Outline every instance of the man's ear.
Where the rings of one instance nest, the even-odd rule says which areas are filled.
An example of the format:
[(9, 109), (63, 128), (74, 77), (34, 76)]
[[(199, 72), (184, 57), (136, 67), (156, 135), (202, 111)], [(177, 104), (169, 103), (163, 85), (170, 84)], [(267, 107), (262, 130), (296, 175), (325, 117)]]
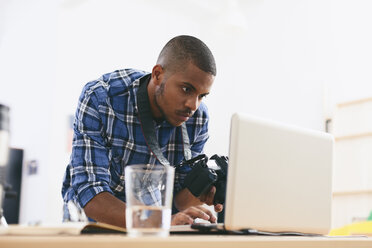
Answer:
[(163, 80), (164, 76), (164, 71), (161, 65), (158, 64), (153, 67), (151, 76), (152, 80), (153, 81), (155, 85), (160, 85)]

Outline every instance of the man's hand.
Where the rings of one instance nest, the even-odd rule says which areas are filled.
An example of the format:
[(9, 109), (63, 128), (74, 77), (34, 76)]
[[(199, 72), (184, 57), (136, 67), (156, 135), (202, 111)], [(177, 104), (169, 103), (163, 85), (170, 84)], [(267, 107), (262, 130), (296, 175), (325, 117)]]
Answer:
[[(208, 205), (213, 205), (213, 201), (216, 190), (215, 186), (212, 186), (210, 190), (207, 192), (203, 194), (198, 198), (192, 195), (192, 193), (186, 188), (182, 190), (176, 195), (175, 200), (175, 204), (177, 209), (181, 211), (186, 209), (192, 206), (198, 206), (204, 204), (204, 203)], [(223, 204), (215, 204), (214, 208), (216, 212), (221, 212), (223, 208)]]
[(223, 205), (221, 204), (219, 204), (214, 205), (214, 204), (214, 198), (216, 191), (216, 187), (214, 186), (212, 186), (208, 192), (204, 193), (199, 197), (200, 201), (208, 205), (213, 205), (216, 212), (221, 212), (223, 209)]
[(209, 221), (212, 223), (216, 223), (216, 218), (210, 210), (201, 206), (192, 206), (176, 214), (172, 215), (171, 225), (183, 225), (192, 224), (196, 218), (198, 218)]

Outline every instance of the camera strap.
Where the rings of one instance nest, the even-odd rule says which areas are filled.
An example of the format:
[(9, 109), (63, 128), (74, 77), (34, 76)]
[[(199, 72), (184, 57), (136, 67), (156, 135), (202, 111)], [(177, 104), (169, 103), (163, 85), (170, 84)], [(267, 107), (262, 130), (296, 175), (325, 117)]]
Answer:
[[(147, 145), (158, 161), (163, 165), (170, 165), (169, 161), (165, 158), (160, 148), (156, 134), (153, 117), (151, 111), (150, 103), (148, 94), (147, 89), (148, 84), (150, 80), (151, 74), (141, 77), (139, 88), (137, 92), (137, 96), (138, 116), (141, 126), (142, 131)], [(183, 149), (185, 160), (191, 159), (191, 154), (189, 138), (187, 131), (186, 124), (182, 123), (181, 127), (181, 131), (183, 142)]]

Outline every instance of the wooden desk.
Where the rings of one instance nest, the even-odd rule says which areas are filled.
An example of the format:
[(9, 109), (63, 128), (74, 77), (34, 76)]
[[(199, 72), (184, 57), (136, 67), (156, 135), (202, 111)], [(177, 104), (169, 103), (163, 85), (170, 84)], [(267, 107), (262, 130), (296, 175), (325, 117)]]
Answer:
[(332, 247), (343, 248), (362, 248), (372, 247), (372, 238), (356, 237), (291, 237), (246, 236), (229, 236), (207, 235), (202, 236), (198, 235), (183, 235), (171, 236), (167, 238), (155, 238), (151, 237), (139, 238), (130, 238), (123, 235), (104, 235), (99, 235), (62, 236), (0, 236), (0, 248), (7, 248), (19, 247), (24, 248), (89, 248), (101, 248), (105, 247), (114, 248), (127, 248), (125, 247), (142, 248), (146, 247), (155, 248), (197, 248), (201, 247), (206, 248), (227, 248), (237, 247), (272, 248), (328, 248)]

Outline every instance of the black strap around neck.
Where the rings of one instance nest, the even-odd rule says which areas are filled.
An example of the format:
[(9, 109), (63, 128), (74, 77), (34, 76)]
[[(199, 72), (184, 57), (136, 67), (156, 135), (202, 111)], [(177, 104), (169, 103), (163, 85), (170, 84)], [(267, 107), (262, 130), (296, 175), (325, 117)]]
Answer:
[[(148, 93), (147, 90), (147, 86), (150, 80), (151, 74), (141, 77), (139, 88), (137, 92), (137, 96), (138, 116), (145, 139), (146, 142), (150, 150), (155, 156), (159, 162), (163, 165), (170, 165), (169, 161), (165, 158), (160, 148), (156, 134), (154, 124), (154, 120), (151, 111)], [(181, 126), (182, 130), (183, 146), (185, 160), (191, 159), (191, 154), (189, 138), (186, 126), (183, 122)]]

